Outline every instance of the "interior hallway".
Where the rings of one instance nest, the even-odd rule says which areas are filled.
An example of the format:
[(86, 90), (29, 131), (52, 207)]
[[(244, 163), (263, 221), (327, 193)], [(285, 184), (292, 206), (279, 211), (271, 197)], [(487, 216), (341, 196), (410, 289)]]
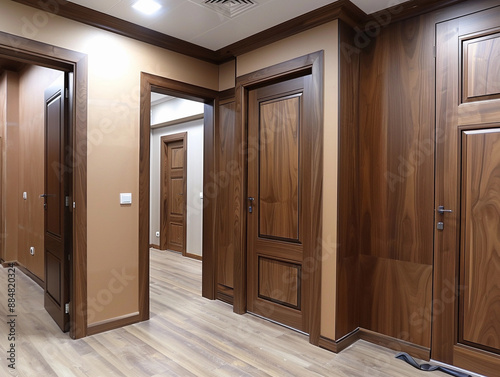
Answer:
[(0, 375), (32, 376), (149, 376), (347, 376), (351, 377), (380, 376), (410, 377), (415, 376), (441, 377), (446, 375), (440, 372), (427, 373), (419, 371), (394, 358), (395, 352), (360, 340), (342, 353), (335, 354), (309, 344), (306, 336), (247, 314), (241, 316), (233, 313), (232, 307), (220, 301), (210, 301), (201, 297), (201, 262), (170, 252), (162, 252), (151, 249), (151, 320), (78, 340), (72, 340), (60, 331), (43, 307), (43, 290), (20, 271), (16, 269), (16, 350), (16, 371), (8, 370), (5, 356), (7, 352), (7, 269), (0, 267), (0, 355)]

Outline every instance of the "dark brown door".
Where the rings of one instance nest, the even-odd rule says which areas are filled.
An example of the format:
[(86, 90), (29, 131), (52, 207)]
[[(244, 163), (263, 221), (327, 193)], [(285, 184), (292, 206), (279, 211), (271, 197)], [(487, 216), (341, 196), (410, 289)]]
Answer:
[(432, 352), (432, 358), (487, 375), (498, 375), (500, 368), (500, 7), (492, 9), (443, 23), (437, 25), (436, 86), (436, 123), (437, 131), (435, 263)]
[(187, 133), (172, 135), (161, 137), (162, 152), (161, 175), (161, 201), (162, 205), (160, 213), (161, 220), (160, 245), (163, 250), (171, 250), (181, 252), (186, 256), (186, 210), (187, 150), (186, 145)]
[(44, 240), (45, 256), (45, 284), (44, 307), (63, 331), (69, 331), (69, 311), (66, 306), (69, 302), (69, 259), (71, 244), (71, 227), (69, 207), (70, 171), (66, 153), (70, 136), (68, 130), (68, 101), (66, 97), (65, 83), (66, 75), (62, 75), (60, 79), (45, 91), (45, 191), (44, 195), (45, 215), (45, 235)]
[(307, 333), (309, 329), (308, 318), (310, 305), (308, 272), (304, 267), (304, 240), (309, 219), (304, 215), (311, 202), (307, 196), (305, 188), (308, 182), (307, 175), (311, 168), (309, 164), (311, 159), (308, 141), (308, 129), (306, 111), (306, 105), (310, 75), (249, 91), (248, 134), (248, 185), (247, 274), (248, 280), (247, 307), (248, 311), (262, 316)]

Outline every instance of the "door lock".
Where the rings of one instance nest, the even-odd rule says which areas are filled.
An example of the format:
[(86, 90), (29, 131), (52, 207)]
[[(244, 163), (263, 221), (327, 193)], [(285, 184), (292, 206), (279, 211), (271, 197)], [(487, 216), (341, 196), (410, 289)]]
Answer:
[(248, 199), (250, 203), (249, 207), (248, 208), (248, 212), (251, 213), (253, 212), (253, 204), (255, 199), (252, 197), (248, 197)]

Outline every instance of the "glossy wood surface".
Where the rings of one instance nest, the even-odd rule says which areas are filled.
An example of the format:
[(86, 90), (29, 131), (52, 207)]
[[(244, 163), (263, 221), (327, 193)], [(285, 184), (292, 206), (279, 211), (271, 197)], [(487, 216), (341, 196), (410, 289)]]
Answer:
[[(304, 238), (298, 233), (304, 222), (303, 216), (309, 205), (311, 199), (305, 197), (302, 188), (306, 183), (304, 173), (299, 167), (309, 166), (309, 157), (304, 149), (307, 144), (308, 131), (302, 125), (309, 122), (307, 117), (302, 117), (305, 97), (310, 96), (307, 86), (309, 75), (272, 84), (249, 91), (248, 126), (248, 196), (255, 199), (246, 201), (248, 206), (247, 223), (247, 277), (248, 290), (247, 305), (249, 311), (308, 333), (309, 324), (307, 318), (308, 306), (300, 306), (300, 297), (306, 296), (305, 286), (300, 273), (304, 259)], [(295, 275), (290, 269), (295, 268)]]
[(500, 82), (499, 78), (500, 72), (500, 34), (493, 34), (489, 34), (485, 37), (475, 38), (466, 41), (463, 46), (464, 61), (463, 68), (463, 98), (466, 100), (500, 98)]
[[(323, 349), (310, 345), (306, 336), (248, 314), (236, 316), (229, 305), (219, 301), (207, 301), (201, 297), (201, 263), (174, 253), (151, 250), (151, 320), (77, 340), (71, 340), (60, 331), (43, 309), (43, 292), (36, 284), (20, 272), (16, 272), (18, 302), (17, 311), (19, 324), (18, 331), (16, 375), (21, 377), (38, 376), (128, 376), (132, 377), (171, 376), (218, 376), (287, 376), (308, 377), (333, 376), (356, 377), (419, 377), (424, 373), (393, 357), (397, 352), (360, 340), (338, 355)], [(0, 293), (0, 314), (3, 315), (7, 301), (6, 290), (2, 289)], [(0, 286), (5, 287), (7, 283), (7, 269), (0, 267)], [(0, 321), (0, 330), (3, 335), (8, 331), (6, 321)], [(0, 363), (0, 374), (9, 375), (6, 364)], [(6, 342), (0, 342), (0, 353), (7, 354)], [(436, 377), (445, 375), (435, 371)]]
[[(251, 88), (257, 86), (264, 87), (269, 83), (273, 83), (295, 77), (312, 73), (312, 79), (309, 85), (312, 94), (310, 102), (304, 104), (305, 116), (311, 118), (310, 138), (304, 150), (306, 155), (310, 157), (309, 161), (311, 168), (304, 170), (308, 184), (304, 185), (304, 197), (311, 199), (310, 206), (305, 210), (308, 221), (304, 223), (304, 249), (310, 262), (307, 271), (307, 279), (303, 280), (306, 293), (303, 297), (303, 308), (308, 308), (307, 321), (309, 325), (309, 336), (310, 342), (317, 345), (320, 338), (320, 306), (316, 304), (321, 298), (321, 256), (322, 248), (321, 241), (322, 217), (317, 215), (322, 212), (322, 181), (323, 163), (322, 159), (323, 111), (323, 52), (319, 52), (307, 55), (248, 74), (237, 78), (236, 93), (237, 127), (244, 130), (246, 123), (248, 94)], [(243, 243), (241, 251), (235, 253), (235, 271), (234, 310), (238, 313), (244, 313), (246, 309), (247, 296), (246, 292), (247, 272), (245, 245)], [(244, 138), (242, 143), (250, 146), (250, 139)], [(247, 224), (243, 223), (242, 228), (244, 232)], [(246, 203), (246, 195), (242, 199)], [(253, 141), (255, 146), (255, 137)]]
[(432, 17), (420, 16), (388, 25), (361, 55), (360, 70), (359, 137), (360, 205), (360, 234), (359, 238), (361, 295), (359, 303), (360, 326), (368, 330), (410, 342), (429, 349), (431, 337), (430, 317), (432, 301), (434, 154), (435, 135), (434, 124), (434, 59), (433, 55), (434, 23)]
[(493, 352), (500, 353), (500, 317), (496, 314), (500, 312), (500, 158), (500, 129), (485, 129), (487, 130), (463, 131), (462, 172), (462, 181), (463, 193), (461, 219), (464, 232), (461, 247), (461, 276), (460, 280), (465, 290), (460, 308), (461, 339), (478, 347)]
[(259, 156), (259, 196), (256, 204), (259, 208), (259, 236), (284, 239), (292, 241), (299, 241), (300, 176), (299, 159), (299, 149), (301, 118), (301, 94), (279, 99), (274, 99), (260, 103), (259, 108), (260, 120), (259, 137), (260, 141)]
[[(491, 177), (486, 178), (486, 169), (492, 169), (498, 161), (493, 145), (497, 138), (495, 132), (486, 132), (485, 129), (496, 128), (492, 120), (500, 121), (500, 113), (497, 100), (480, 99), (473, 103), (460, 103), (460, 87), (464, 63), (459, 48), (460, 40), (472, 35), (494, 33), (499, 24), (500, 16), (500, 6), (439, 24), (436, 30), (437, 47), (436, 66), (436, 132), (442, 135), (442, 142), (436, 147), (436, 205), (443, 205), (454, 212), (436, 215), (436, 221), (444, 222), (444, 229), (435, 233), (434, 297), (442, 297), (438, 311), (433, 313), (432, 357), (443, 362), (474, 370), (487, 375), (495, 375), (500, 368), (500, 356), (484, 351), (485, 345), (476, 345), (461, 336), (474, 340), (496, 345), (494, 340), (484, 337), (485, 326), (497, 333), (496, 319), (483, 316), (492, 309), (490, 298), (496, 296), (496, 290), (488, 289), (495, 285), (496, 277), (491, 280), (491, 262), (485, 263), (490, 258), (497, 258), (488, 247), (497, 241), (498, 228), (491, 233), (489, 222), (478, 228), (477, 224), (496, 211), (497, 193), (492, 197), (489, 188), (497, 173), (490, 170)], [(487, 212), (481, 212), (480, 207), (482, 202), (490, 202)], [(487, 161), (480, 157), (489, 151)], [(472, 308), (471, 304), (477, 305), (479, 301), (481, 306)]]
[(234, 258), (235, 250), (240, 244), (241, 235), (239, 226), (241, 205), (239, 195), (241, 184), (238, 179), (238, 162), (241, 157), (239, 151), (240, 139), (236, 125), (234, 97), (219, 104), (219, 121), (217, 125), (216, 132), (217, 169), (221, 179), (219, 190), (219, 199), (217, 203), (216, 230), (217, 270), (217, 283), (222, 286), (218, 290), (225, 289), (226, 294), (232, 296), (232, 290), (234, 286)]

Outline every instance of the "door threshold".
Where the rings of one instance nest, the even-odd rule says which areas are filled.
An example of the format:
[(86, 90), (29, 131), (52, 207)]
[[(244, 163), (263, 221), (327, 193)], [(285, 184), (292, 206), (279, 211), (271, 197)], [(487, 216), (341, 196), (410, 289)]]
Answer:
[(268, 318), (258, 314), (248, 311), (247, 310), (247, 314), (254, 316), (267, 321), (278, 325), (294, 331), (304, 335), (309, 336), (309, 334), (303, 331), (284, 324), (274, 320)]

